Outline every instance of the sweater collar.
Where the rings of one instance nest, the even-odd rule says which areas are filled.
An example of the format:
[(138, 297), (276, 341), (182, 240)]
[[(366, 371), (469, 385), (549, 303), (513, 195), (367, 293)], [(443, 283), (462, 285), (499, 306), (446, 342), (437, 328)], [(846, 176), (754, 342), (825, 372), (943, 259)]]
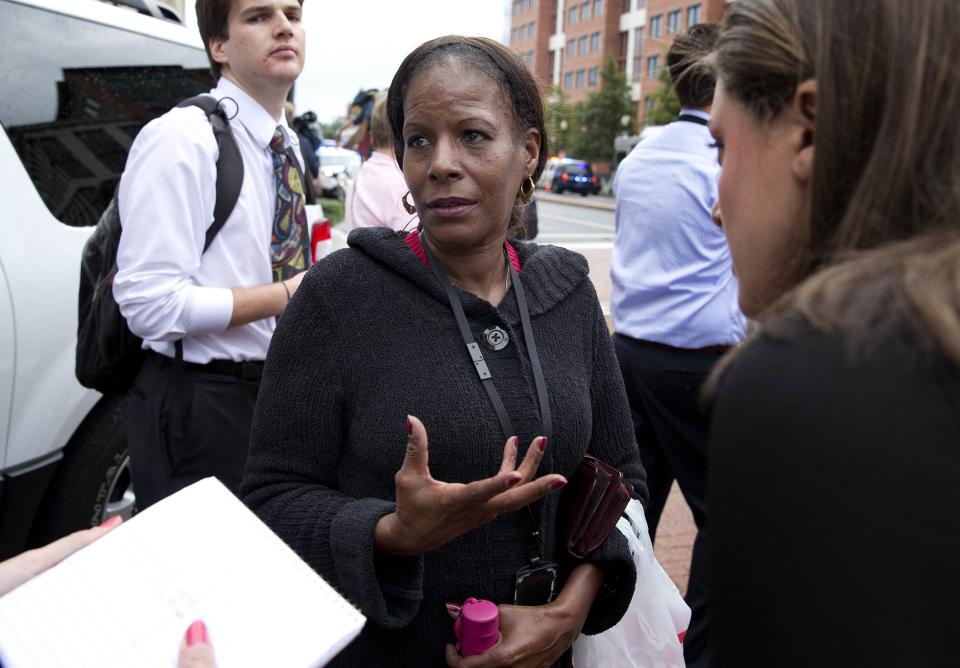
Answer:
[[(572, 293), (588, 274), (588, 266), (584, 257), (566, 249), (513, 240), (507, 243), (507, 251), (516, 269), (523, 268), (520, 274), (531, 317), (545, 313)], [(408, 242), (407, 233), (394, 231), (384, 228), (359, 228), (349, 232), (348, 246), (365, 254), (413, 283), (443, 304), (447, 304), (447, 296), (433, 272), (426, 263), (426, 258), (417, 253), (413, 243)], [(456, 288), (467, 314), (486, 312), (493, 308), (489, 303), (472, 294)], [(510, 320), (516, 319), (516, 301), (509, 293), (497, 309)]]
[[(430, 263), (422, 246), (421, 238), (419, 232), (415, 231), (408, 232), (404, 238), (405, 242), (425, 266), (430, 267)], [(520, 274), (522, 270), (520, 261), (516, 250), (510, 242), (505, 239), (504, 246), (510, 261), (515, 271)]]

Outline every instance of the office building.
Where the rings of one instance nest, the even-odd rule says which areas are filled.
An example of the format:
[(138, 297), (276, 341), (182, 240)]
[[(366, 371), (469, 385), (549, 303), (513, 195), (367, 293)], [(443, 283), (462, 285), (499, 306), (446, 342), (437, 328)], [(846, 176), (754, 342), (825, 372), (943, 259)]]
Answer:
[(586, 100), (589, 94), (599, 89), (604, 58), (611, 56), (630, 83), (632, 99), (637, 103), (637, 120), (640, 125), (658, 87), (660, 69), (665, 66), (665, 54), (675, 35), (700, 22), (721, 22), (726, 5), (732, 0), (505, 0), (510, 14), (509, 44), (546, 86), (553, 85), (563, 89), (571, 103)]

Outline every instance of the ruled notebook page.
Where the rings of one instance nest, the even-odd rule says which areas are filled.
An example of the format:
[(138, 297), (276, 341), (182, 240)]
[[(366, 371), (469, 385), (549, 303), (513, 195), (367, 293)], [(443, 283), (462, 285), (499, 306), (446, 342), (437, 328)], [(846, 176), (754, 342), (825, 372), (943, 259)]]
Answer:
[(180, 643), (188, 626), (196, 619), (204, 620), (220, 668), (256, 667), (303, 668), (325, 664), (358, 635), (366, 619), (308, 566), (215, 478), (207, 478), (152, 506), (54, 567), (0, 599), (0, 644), (5, 668), (72, 666), (170, 668), (176, 666)]

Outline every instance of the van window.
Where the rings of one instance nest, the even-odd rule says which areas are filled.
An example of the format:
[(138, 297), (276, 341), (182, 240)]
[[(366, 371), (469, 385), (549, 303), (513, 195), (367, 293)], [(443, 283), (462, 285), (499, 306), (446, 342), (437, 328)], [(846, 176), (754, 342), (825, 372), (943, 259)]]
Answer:
[(2, 2), (4, 20), (0, 22), (0, 91), (0, 121), (30, 177), (51, 213), (65, 224), (76, 226), (94, 225), (113, 194), (134, 137), (143, 125), (186, 98), (208, 90), (214, 86), (204, 50), (21, 4)]

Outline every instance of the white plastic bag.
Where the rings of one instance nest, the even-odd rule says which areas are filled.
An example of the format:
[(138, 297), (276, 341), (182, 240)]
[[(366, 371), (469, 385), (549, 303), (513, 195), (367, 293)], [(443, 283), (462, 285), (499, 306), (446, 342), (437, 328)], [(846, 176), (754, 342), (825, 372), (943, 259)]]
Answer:
[(690, 611), (673, 582), (655, 559), (642, 505), (637, 500), (631, 500), (616, 527), (627, 538), (637, 571), (636, 587), (629, 608), (619, 623), (605, 632), (591, 636), (581, 635), (573, 645), (574, 667), (579, 668), (684, 668), (685, 664), (679, 635), (685, 632), (689, 624)]

